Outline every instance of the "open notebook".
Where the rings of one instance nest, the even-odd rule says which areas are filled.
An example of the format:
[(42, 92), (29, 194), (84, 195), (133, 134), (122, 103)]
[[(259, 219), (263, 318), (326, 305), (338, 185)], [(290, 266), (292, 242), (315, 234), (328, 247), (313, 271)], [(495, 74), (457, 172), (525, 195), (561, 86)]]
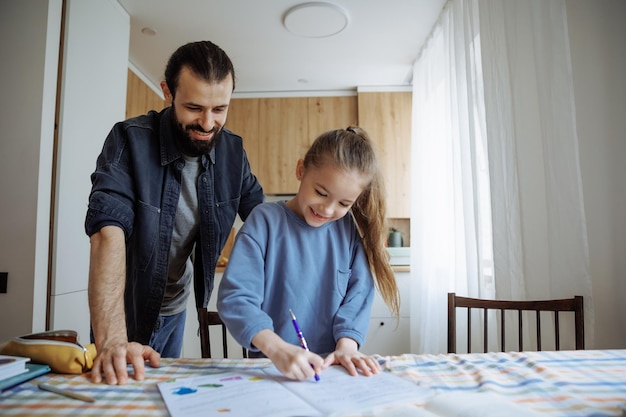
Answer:
[(382, 373), (369, 377), (361, 376), (353, 377), (348, 374), (343, 367), (334, 366), (322, 372), (319, 383), (312, 379), (305, 381), (292, 381), (284, 377), (274, 366), (266, 368), (231, 371), (163, 382), (157, 385), (172, 417), (217, 416), (223, 417), (228, 415), (241, 417), (266, 416), (278, 417), (342, 415), (355, 410), (365, 410), (398, 403), (420, 403), (432, 396), (432, 392), (391, 374)]
[(158, 387), (172, 417), (217, 416), (259, 417), (330, 416), (342, 416), (360, 414), (372, 414), (390, 417), (395, 416), (435, 416), (458, 417), (491, 416), (534, 416), (533, 412), (492, 394), (476, 393), (455, 393), (435, 395), (434, 391), (419, 386), (398, 376), (383, 372), (370, 377), (352, 377), (341, 366), (333, 366), (323, 372), (320, 380), (294, 381), (286, 379), (274, 366), (268, 368), (227, 371), (195, 377), (171, 380), (159, 383)]

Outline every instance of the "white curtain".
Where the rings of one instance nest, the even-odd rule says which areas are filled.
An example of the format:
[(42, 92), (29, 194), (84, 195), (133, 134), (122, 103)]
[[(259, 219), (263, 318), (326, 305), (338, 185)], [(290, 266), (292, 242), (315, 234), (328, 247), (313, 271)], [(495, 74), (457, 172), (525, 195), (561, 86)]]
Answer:
[[(446, 351), (447, 292), (474, 297), (508, 299), (536, 299), (563, 298), (582, 294), (585, 298), (585, 325), (587, 348), (593, 345), (593, 316), (587, 242), (579, 165), (570, 59), (564, 0), (449, 0), (415, 64), (413, 80), (413, 125), (411, 245), (411, 351), (417, 353), (440, 353)], [(497, 350), (497, 330), (493, 327), (488, 350)], [(483, 347), (478, 339), (473, 345)]]

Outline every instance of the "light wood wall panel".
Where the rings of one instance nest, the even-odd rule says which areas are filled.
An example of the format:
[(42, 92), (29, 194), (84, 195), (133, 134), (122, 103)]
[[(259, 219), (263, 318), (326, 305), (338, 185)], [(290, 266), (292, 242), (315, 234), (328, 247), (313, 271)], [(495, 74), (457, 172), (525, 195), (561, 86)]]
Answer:
[(128, 70), (126, 108), (126, 118), (134, 117), (145, 114), (150, 110), (155, 110), (159, 111), (166, 107), (165, 101), (148, 86), (135, 74), (130, 70)]
[(261, 164), (261, 157), (267, 157), (267, 153), (262, 152), (261, 139), (259, 131), (259, 98), (246, 98), (244, 99), (231, 99), (226, 122), (225, 127), (239, 135), (243, 138), (244, 148), (247, 154), (252, 171), (258, 178), (258, 170)]
[(357, 100), (355, 95), (345, 97), (313, 97), (242, 99), (235, 98), (231, 100), (226, 126), (244, 138), (244, 144), (253, 171), (263, 186), (266, 194), (286, 194), (295, 193), (300, 185), (295, 176), (295, 168), (298, 159), (302, 158), (315, 138), (325, 131), (338, 128), (344, 128), (357, 122)]
[(388, 217), (397, 218), (410, 218), (410, 172), (412, 92), (368, 92), (358, 94), (358, 107), (359, 125), (366, 130), (376, 144), (387, 191)]
[(308, 148), (310, 142), (308, 130), (308, 100), (301, 98), (265, 98), (260, 100), (260, 118), (262, 122), (259, 127), (259, 132), (262, 143), (259, 162), (259, 174), (266, 192), (271, 194), (294, 193), (298, 190), (299, 184), (295, 175), (295, 169), (298, 158), (302, 157)]
[(340, 97), (314, 97), (308, 98), (308, 126), (310, 143), (323, 132), (335, 129), (344, 128), (358, 123), (357, 106), (357, 96), (342, 96)]

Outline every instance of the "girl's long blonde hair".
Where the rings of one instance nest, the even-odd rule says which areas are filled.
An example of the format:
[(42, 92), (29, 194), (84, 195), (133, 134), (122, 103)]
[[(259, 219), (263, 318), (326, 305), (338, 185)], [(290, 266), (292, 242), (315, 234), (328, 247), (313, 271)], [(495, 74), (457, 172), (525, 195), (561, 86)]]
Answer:
[(310, 166), (320, 167), (331, 162), (339, 168), (347, 170), (358, 170), (370, 179), (369, 185), (362, 192), (351, 208), (351, 212), (361, 236), (371, 271), (374, 277), (376, 287), (385, 302), (393, 313), (398, 317), (400, 304), (399, 293), (394, 273), (389, 263), (389, 256), (385, 248), (385, 244), (388, 232), (384, 183), (378, 164), (376, 155), (369, 136), (366, 131), (357, 126), (351, 126), (346, 129), (332, 130), (324, 133), (317, 138), (305, 155), (304, 162), (305, 169)]

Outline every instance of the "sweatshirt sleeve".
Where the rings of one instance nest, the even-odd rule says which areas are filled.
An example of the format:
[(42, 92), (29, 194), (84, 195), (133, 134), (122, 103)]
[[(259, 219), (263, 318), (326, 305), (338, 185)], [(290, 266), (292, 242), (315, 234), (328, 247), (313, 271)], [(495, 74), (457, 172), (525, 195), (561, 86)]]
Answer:
[[(218, 290), (217, 308), (220, 315), (232, 335), (239, 344), (251, 351), (258, 351), (252, 344), (252, 338), (259, 332), (264, 329), (274, 330), (272, 320), (261, 308), (263, 300), (265, 282), (264, 271), (264, 245), (260, 244), (263, 240), (262, 228), (257, 225), (259, 218), (251, 215), (238, 234), (225, 271)], [(249, 233), (250, 229), (254, 229), (255, 233)]]

